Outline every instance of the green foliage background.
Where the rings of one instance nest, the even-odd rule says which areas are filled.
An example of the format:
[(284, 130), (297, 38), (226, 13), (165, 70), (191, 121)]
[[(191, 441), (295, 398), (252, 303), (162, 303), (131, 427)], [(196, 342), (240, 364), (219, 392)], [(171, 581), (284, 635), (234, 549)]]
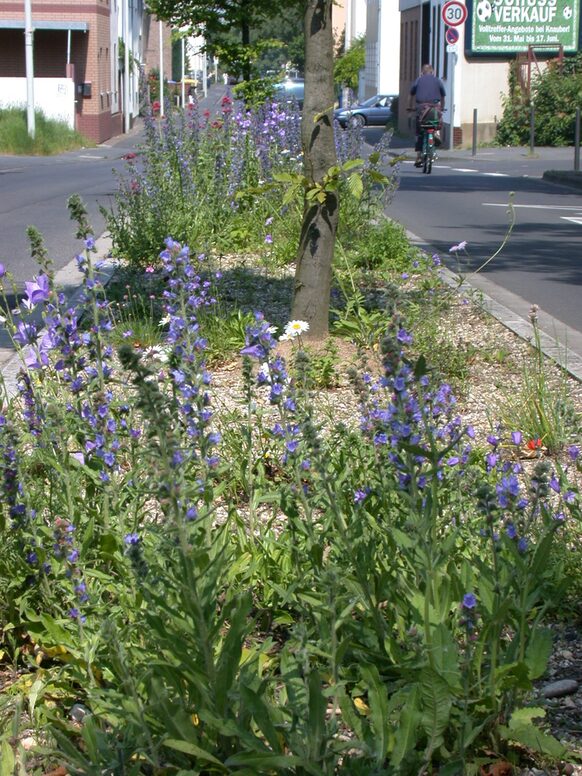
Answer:
[(516, 65), (511, 69), (509, 80), (509, 94), (504, 100), (503, 116), (498, 125), (496, 139), (501, 145), (527, 145), (530, 140), (530, 107), (534, 105), (535, 139), (536, 145), (551, 146), (566, 146), (574, 142), (576, 108), (582, 106), (582, 54), (575, 57), (566, 59), (561, 66), (558, 60), (551, 61), (545, 71), (534, 78), (530, 97), (519, 84)]

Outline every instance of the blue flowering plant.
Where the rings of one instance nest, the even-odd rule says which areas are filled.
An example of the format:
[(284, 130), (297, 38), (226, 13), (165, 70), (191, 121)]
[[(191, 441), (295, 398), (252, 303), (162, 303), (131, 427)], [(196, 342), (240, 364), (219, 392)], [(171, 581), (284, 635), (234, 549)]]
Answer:
[[(126, 336), (114, 349), (115, 322), (94, 258), (95, 241), (78, 198), (70, 202), (84, 248), (76, 260), (84, 279), (80, 303), (73, 307), (42, 266), (7, 322), (23, 365), (13, 394), (7, 384), (0, 419), (1, 528), (5, 551), (0, 562), (2, 647), (35, 678), (34, 690), (14, 690), (30, 701), (32, 724), (42, 726), (46, 753), (73, 772), (141, 772), (349, 774), (438, 772), (473, 774), (499, 755), (517, 761), (524, 746), (543, 757), (563, 758), (563, 746), (533, 724), (540, 710), (528, 708), (533, 682), (543, 675), (552, 644), (543, 616), (561, 591), (554, 543), (580, 516), (580, 496), (570, 474), (580, 471), (580, 450), (572, 444), (562, 465), (551, 464), (538, 447), (532, 460), (523, 460), (524, 430), (498, 428), (480, 445), (475, 430), (462, 419), (453, 390), (414, 349), (414, 334), (395, 303), (384, 313), (384, 334), (364, 364), (349, 373), (355, 396), (353, 415), (342, 422), (323, 413), (310, 374), (310, 353), (303, 340), (309, 325), (300, 319), (274, 326), (260, 311), (240, 320), (240, 391), (232, 387), (232, 408), (222, 415), (216, 403), (204, 325), (216, 306), (215, 281), (207, 255), (167, 235), (153, 265), (161, 322), (159, 351)], [(90, 711), (81, 725), (71, 719), (71, 708), (79, 702)], [(291, 349), (290, 366), (280, 348)]]

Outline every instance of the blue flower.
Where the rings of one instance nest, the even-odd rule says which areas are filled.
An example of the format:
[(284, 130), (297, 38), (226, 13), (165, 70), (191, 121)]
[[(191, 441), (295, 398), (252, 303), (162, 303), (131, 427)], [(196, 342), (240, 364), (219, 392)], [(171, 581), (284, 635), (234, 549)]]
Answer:
[(462, 603), (463, 608), (468, 609), (472, 609), (476, 607), (477, 603), (476, 596), (472, 593), (467, 593), (463, 596)]

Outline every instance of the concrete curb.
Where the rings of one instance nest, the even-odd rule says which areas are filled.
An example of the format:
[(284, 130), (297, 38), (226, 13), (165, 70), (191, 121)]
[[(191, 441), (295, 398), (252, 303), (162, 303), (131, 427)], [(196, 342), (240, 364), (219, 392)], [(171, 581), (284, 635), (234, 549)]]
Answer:
[[(4, 342), (0, 348), (0, 369), (5, 397), (9, 398), (17, 393), (17, 376), (23, 365), (20, 353), (15, 351), (14, 347)], [(83, 276), (77, 267), (77, 263), (74, 258), (67, 265), (56, 272), (54, 280), (55, 286), (66, 295), (69, 307), (76, 307), (80, 303), (83, 290), (81, 283)], [(95, 268), (95, 276), (106, 286), (112, 278), (119, 263), (111, 258), (111, 239), (104, 234), (97, 238), (95, 243), (96, 253), (92, 254), (92, 262)]]
[(542, 178), (547, 181), (571, 187), (582, 191), (582, 172), (558, 170), (548, 170), (543, 173)]
[[(533, 334), (531, 322), (493, 297), (487, 290), (494, 285), (480, 275), (478, 284), (465, 281), (457, 274), (443, 265), (441, 269), (441, 276), (446, 284), (464, 294), (475, 302), (486, 312), (525, 342), (533, 344)], [(561, 342), (549, 332), (567, 328), (542, 311), (538, 311), (538, 326), (542, 353), (560, 366), (565, 372), (582, 383), (582, 357)], [(419, 237), (407, 230), (407, 235), (411, 242), (422, 250), (430, 254), (439, 253)], [(515, 295), (505, 292), (505, 296), (514, 301)], [(580, 333), (571, 331), (574, 336), (581, 338)], [(523, 300), (519, 300), (521, 305), (530, 306)]]

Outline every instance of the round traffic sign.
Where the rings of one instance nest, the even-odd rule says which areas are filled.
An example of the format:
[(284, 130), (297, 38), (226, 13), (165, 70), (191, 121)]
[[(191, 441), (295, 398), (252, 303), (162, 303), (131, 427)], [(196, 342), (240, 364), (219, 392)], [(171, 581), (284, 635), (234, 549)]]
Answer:
[(451, 27), (463, 25), (467, 18), (467, 10), (465, 5), (459, 0), (449, 0), (443, 5), (441, 13), (442, 19), (445, 24)]
[(455, 27), (450, 27), (446, 29), (445, 37), (448, 44), (453, 45), (457, 43), (459, 39), (459, 32)]

